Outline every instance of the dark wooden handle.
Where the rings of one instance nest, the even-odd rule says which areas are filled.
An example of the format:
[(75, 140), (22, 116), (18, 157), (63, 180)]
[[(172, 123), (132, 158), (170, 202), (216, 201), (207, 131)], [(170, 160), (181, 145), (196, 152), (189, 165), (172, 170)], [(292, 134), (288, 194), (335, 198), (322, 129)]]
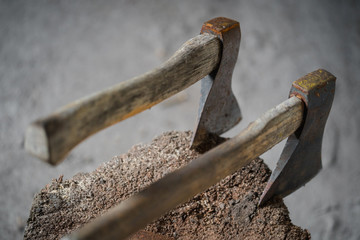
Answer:
[(221, 47), (221, 41), (215, 36), (207, 34), (202, 34), (188, 41), (167, 61), (161, 66), (145, 74), (123, 82), (111, 88), (74, 102), (64, 107), (47, 117), (36, 121), (28, 127), (25, 138), (25, 146), (26, 150), (35, 156), (53, 165), (60, 163), (66, 156), (68, 152), (83, 140), (93, 134), (105, 128), (145, 110), (179, 92), (193, 84), (207, 75), (215, 69), (220, 61)]
[(167, 175), (144, 190), (124, 201), (112, 209), (83, 228), (69, 236), (70, 239), (75, 239), (80, 240), (86, 239), (90, 240), (125, 239), (132, 234), (144, 227), (149, 223), (164, 214), (178, 205), (187, 201), (192, 197), (205, 190), (225, 177), (233, 173), (248, 163), (253, 159), (259, 156), (290, 135), (299, 128), (303, 120), (304, 106), (303, 102), (296, 97), (292, 97), (274, 108), (265, 113), (262, 117), (253, 122), (243, 131), (238, 135), (213, 149), (191, 162), (186, 166)]

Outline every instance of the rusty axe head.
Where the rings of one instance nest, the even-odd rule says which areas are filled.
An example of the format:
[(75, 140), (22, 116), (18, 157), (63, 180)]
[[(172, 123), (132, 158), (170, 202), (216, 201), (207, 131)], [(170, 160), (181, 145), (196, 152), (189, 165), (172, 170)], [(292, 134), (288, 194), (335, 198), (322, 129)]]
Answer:
[(259, 205), (261, 205), (273, 196), (284, 197), (292, 193), (312, 179), (319, 172), (322, 167), (321, 156), (322, 139), (325, 125), (332, 105), (335, 91), (335, 82), (336, 78), (330, 73), (324, 70), (320, 69), (299, 79), (292, 84), (292, 88), (290, 92), (290, 97), (295, 96), (303, 100), (306, 106), (303, 123), (301, 127), (293, 134), (289, 137), (275, 169), (272, 174), (260, 199)]
[(201, 81), (201, 97), (199, 107), (199, 112), (198, 123), (194, 133), (191, 145), (192, 148), (199, 148), (202, 144), (206, 144), (210, 139), (227, 131), (236, 125), (241, 119), (241, 114), (240, 109), (235, 97), (232, 92), (231, 85), (232, 74), (234, 69), (238, 54), (241, 36), (239, 23), (233, 20), (221, 17), (205, 22), (202, 28), (201, 34), (211, 34), (217, 36), (222, 43), (222, 55), (218, 68)]

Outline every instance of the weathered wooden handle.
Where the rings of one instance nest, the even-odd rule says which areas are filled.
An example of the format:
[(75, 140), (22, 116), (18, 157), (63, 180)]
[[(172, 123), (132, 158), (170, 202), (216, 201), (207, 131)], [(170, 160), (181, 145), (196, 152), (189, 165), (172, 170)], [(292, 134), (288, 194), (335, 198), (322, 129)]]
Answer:
[(53, 165), (60, 163), (66, 156), (70, 150), (83, 140), (93, 134), (107, 127), (147, 109), (173, 95), (183, 90), (193, 84), (207, 75), (215, 69), (220, 61), (221, 49), (221, 42), (216, 36), (208, 34), (202, 34), (188, 41), (167, 61), (161, 66), (145, 74), (123, 82), (111, 88), (74, 102), (64, 107), (47, 117), (36, 121), (28, 127), (25, 138), (25, 147), (27, 151), (39, 158)]
[(69, 239), (124, 239), (144, 227), (149, 223), (164, 214), (178, 205), (185, 202), (200, 192), (205, 190), (225, 177), (233, 173), (248, 163), (253, 159), (259, 156), (290, 135), (299, 128), (303, 119), (304, 109), (304, 105), (302, 101), (296, 97), (292, 97), (267, 112), (261, 117), (252, 123), (243, 131), (240, 134), (211, 150), (197, 159), (191, 162), (186, 166), (167, 175), (147, 188), (130, 198), (122, 202), (117, 206), (110, 210), (105, 214), (71, 235)]

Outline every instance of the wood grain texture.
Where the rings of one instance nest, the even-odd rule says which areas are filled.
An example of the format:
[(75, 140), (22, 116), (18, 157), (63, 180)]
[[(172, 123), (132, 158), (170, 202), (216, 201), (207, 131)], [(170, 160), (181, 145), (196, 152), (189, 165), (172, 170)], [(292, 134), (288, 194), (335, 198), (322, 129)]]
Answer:
[(36, 121), (29, 126), (26, 133), (25, 142), (25, 146), (26, 150), (35, 156), (53, 165), (60, 163), (66, 156), (70, 150), (86, 138), (99, 131), (105, 128), (145, 110), (188, 87), (204, 77), (214, 70), (218, 65), (221, 55), (221, 41), (215, 36), (207, 34), (203, 34), (189, 40), (167, 61), (161, 66), (145, 74), (123, 82), (106, 90), (97, 93), (74, 102), (64, 107), (47, 117)]
[(290, 135), (301, 126), (303, 118), (304, 106), (302, 101), (296, 97), (292, 97), (274, 108), (265, 113), (262, 117), (253, 122), (243, 131), (238, 135), (206, 153), (186, 166), (167, 175), (147, 188), (130, 198), (124, 201), (101, 217), (70, 236), (70, 239), (124, 239), (144, 227), (149, 223), (173, 208), (208, 188), (219, 181), (247, 164), (253, 159), (259, 156)]

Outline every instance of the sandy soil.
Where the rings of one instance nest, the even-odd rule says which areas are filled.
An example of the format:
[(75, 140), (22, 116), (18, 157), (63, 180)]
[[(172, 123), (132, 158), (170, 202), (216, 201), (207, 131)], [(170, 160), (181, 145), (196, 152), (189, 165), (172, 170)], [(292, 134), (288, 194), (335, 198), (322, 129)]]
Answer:
[[(323, 170), (318, 176), (304, 187), (285, 199), (294, 223), (310, 230), (313, 239), (360, 239), (360, 197), (359, 193), (360, 163), (360, 131), (358, 125), (360, 118), (358, 95), (360, 88), (359, 74), (360, 58), (360, 4), (355, 1), (281, 1), (276, 4), (263, 1), (172, 1), (55, 1), (4, 1), (0, 2), (0, 218), (0, 238), (7, 239), (21, 238), (33, 197), (51, 178), (57, 178), (63, 173), (67, 179), (78, 172), (94, 170), (101, 162), (108, 161), (111, 157), (127, 151), (135, 143), (146, 142), (162, 132), (169, 130), (192, 130), (196, 119), (199, 90), (198, 84), (167, 101), (129, 120), (125, 121), (90, 138), (73, 151), (61, 166), (54, 168), (46, 165), (26, 154), (23, 149), (23, 135), (27, 125), (34, 119), (47, 114), (71, 101), (152, 69), (169, 57), (183, 42), (198, 34), (203, 22), (217, 16), (224, 16), (241, 21), (242, 39), (239, 56), (233, 79), (234, 93), (240, 104), (244, 117), (243, 121), (225, 136), (233, 136), (265, 111), (286, 99), (292, 81), (320, 67), (326, 69), (338, 77), (336, 95), (325, 133), (323, 151)], [(272, 168), (280, 153), (283, 143), (262, 156)]]

